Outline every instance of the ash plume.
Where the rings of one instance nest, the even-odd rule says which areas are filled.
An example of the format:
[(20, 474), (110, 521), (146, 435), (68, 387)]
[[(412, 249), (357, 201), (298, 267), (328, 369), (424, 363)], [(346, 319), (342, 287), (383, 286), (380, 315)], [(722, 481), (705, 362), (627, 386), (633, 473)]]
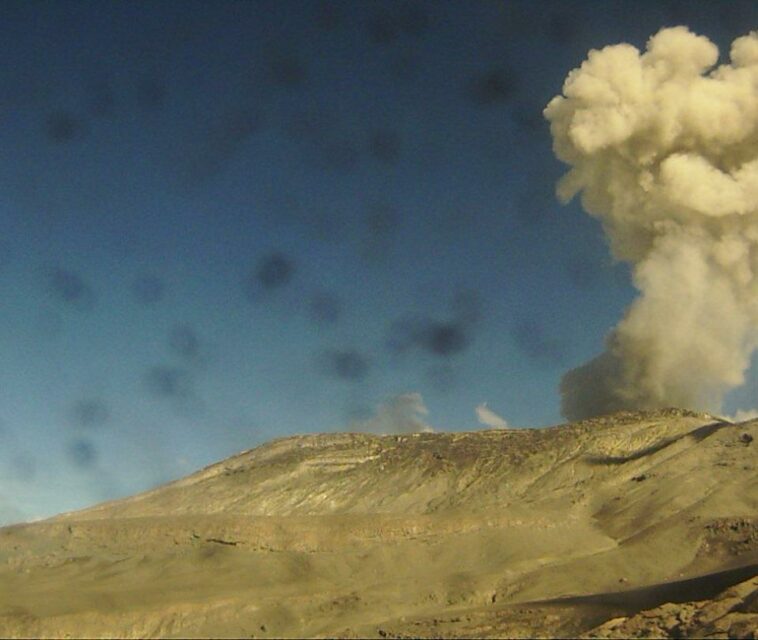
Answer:
[(351, 422), (349, 430), (382, 434), (406, 434), (422, 432), (434, 432), (433, 427), (426, 422), (424, 416), (428, 415), (428, 411), (420, 393), (415, 392), (396, 395), (377, 407), (374, 415), (365, 420)]
[(562, 95), (552, 99), (543, 113), (550, 123), (555, 155), (571, 168), (558, 184), (557, 195), (564, 204), (580, 193), (583, 208), (602, 223), (613, 257), (633, 265), (633, 281), (640, 294), (607, 338), (603, 354), (564, 375), (561, 385), (563, 415), (571, 421), (620, 409), (651, 409), (674, 405), (718, 413), (726, 392), (743, 384), (758, 337), (758, 31), (736, 39), (731, 45), (730, 62), (716, 67), (719, 51), (713, 43), (681, 26), (662, 30), (649, 39), (645, 53), (626, 43), (590, 51), (586, 60), (566, 77)]

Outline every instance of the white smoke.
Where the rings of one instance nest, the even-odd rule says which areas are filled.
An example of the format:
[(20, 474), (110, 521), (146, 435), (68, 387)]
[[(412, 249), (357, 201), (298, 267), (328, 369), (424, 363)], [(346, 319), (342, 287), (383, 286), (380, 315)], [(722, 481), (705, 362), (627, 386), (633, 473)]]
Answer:
[(507, 421), (486, 406), (486, 402), (480, 404), (475, 408), (475, 412), (480, 423), (494, 429), (505, 429), (509, 427)]
[(406, 434), (420, 432), (431, 432), (435, 431), (422, 417), (428, 415), (428, 410), (423, 401), (421, 394), (413, 392), (399, 395), (392, 398), (377, 407), (375, 415), (365, 420), (352, 422), (349, 427), (350, 430), (362, 431), (383, 434)]
[(706, 38), (692, 33), (685, 27), (662, 29), (650, 39), (644, 54), (628, 43), (590, 51), (580, 68), (570, 72), (563, 86), (563, 95), (553, 98), (543, 113), (550, 122), (556, 156), (571, 167), (556, 189), (563, 203), (580, 193), (583, 208), (602, 222), (614, 258), (631, 263), (638, 297), (608, 337), (605, 353), (566, 374), (561, 383), (563, 415), (572, 420), (621, 409), (653, 409), (671, 405), (719, 413), (725, 392), (741, 385), (758, 341), (758, 37), (758, 31), (733, 41), (729, 63), (716, 67), (718, 48)]
[(731, 422), (738, 423), (744, 422), (756, 419), (758, 418), (758, 409), (749, 409), (747, 410), (737, 410), (733, 416), (729, 416), (728, 418)]

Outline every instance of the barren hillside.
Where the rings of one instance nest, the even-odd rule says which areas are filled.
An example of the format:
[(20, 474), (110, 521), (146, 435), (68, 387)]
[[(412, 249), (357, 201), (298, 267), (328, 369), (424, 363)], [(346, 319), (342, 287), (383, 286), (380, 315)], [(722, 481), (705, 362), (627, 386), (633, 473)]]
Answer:
[(646, 413), (624, 413), (551, 428), (382, 436), (342, 433), (285, 438), (241, 453), (180, 480), (136, 496), (39, 522), (0, 529), (0, 635), (16, 637), (268, 637), (333, 636), (354, 637), (605, 636), (755, 637), (758, 620), (758, 420), (735, 425), (707, 415), (673, 409)]

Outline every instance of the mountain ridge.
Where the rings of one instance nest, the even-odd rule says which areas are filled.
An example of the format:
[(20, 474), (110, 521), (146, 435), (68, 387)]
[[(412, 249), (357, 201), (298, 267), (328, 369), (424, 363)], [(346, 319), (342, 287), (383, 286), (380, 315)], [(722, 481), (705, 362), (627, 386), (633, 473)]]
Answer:
[[(731, 424), (707, 414), (678, 409), (665, 409), (656, 411), (638, 412), (623, 411), (608, 416), (544, 428), (487, 429), (474, 431), (401, 434), (378, 434), (342, 432), (319, 434), (304, 434), (278, 438), (251, 449), (247, 449), (181, 478), (129, 498), (114, 500), (92, 507), (56, 517), (85, 513), (108, 513), (108, 506), (124, 505), (130, 501), (139, 501), (143, 504), (162, 492), (192, 486), (220, 475), (232, 476), (250, 470), (251, 465), (273, 464), (288, 465), (290, 473), (304, 471), (300, 466), (347, 471), (366, 462), (377, 461), (378, 471), (383, 471), (385, 466), (399, 463), (397, 452), (405, 442), (416, 447), (408, 450), (411, 456), (421, 455), (413, 460), (434, 467), (444, 467), (443, 461), (456, 461), (459, 465), (476, 460), (491, 460), (494, 452), (506, 455), (532, 447), (555, 448), (555, 437), (562, 438), (568, 430), (589, 437), (598, 462), (606, 456), (632, 455), (657, 441), (662, 428), (668, 433), (703, 420), (713, 420), (713, 424)], [(623, 437), (617, 430), (626, 424), (638, 425), (636, 432)], [(466, 452), (463, 443), (472, 444), (476, 449)], [(326, 450), (327, 454), (317, 458), (314, 453), (319, 450)], [(385, 456), (385, 461), (379, 460), (381, 451)], [(261, 511), (258, 515), (277, 515)]]
[[(644, 607), (660, 608), (673, 592), (682, 612), (722, 606), (704, 586), (742, 579), (745, 604), (734, 625), (758, 620), (749, 575), (758, 564), (758, 445), (758, 420), (739, 423), (687, 410), (671, 409), (649, 412), (626, 412), (549, 428), (385, 435), (338, 433), (290, 436), (244, 451), (147, 492), (45, 520), (0, 529), (0, 633), (13, 637), (78, 634), (126, 637), (452, 637), (561, 635), (626, 633), (640, 627)], [(707, 604), (687, 606), (682, 597), (703, 594)], [(676, 618), (668, 608), (657, 631)], [(625, 597), (640, 607), (621, 605)]]

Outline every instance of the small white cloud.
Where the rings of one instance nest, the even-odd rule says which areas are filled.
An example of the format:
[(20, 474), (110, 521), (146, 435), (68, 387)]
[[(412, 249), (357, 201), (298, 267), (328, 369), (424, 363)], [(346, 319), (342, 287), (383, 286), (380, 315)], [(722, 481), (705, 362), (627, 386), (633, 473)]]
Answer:
[(726, 416), (730, 421), (736, 423), (744, 422), (758, 418), (758, 409), (749, 409), (747, 410), (739, 410), (732, 416)]
[(378, 406), (375, 415), (367, 420), (355, 421), (350, 424), (349, 429), (384, 434), (400, 434), (422, 432), (434, 432), (434, 428), (421, 417), (428, 415), (428, 410), (424, 404), (421, 394), (413, 392), (399, 395)]
[(41, 515), (37, 514), (26, 518), (25, 522), (30, 523), (38, 522), (46, 519), (51, 516), (47, 515)]
[(491, 428), (498, 429), (504, 429), (509, 427), (507, 421), (487, 407), (485, 401), (476, 407), (475, 410), (477, 417), (480, 423)]

